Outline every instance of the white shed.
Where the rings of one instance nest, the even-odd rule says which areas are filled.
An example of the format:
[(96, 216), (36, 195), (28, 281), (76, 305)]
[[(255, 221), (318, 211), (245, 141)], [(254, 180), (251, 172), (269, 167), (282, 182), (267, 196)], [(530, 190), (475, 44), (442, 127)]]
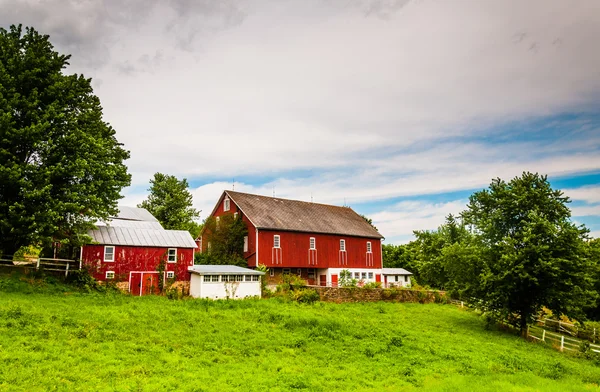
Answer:
[(231, 265), (194, 265), (187, 270), (191, 273), (190, 286), (190, 295), (195, 298), (226, 299), (239, 299), (249, 297), (261, 297), (261, 285), (260, 280), (263, 272)]
[(411, 287), (411, 277), (412, 273), (402, 268), (382, 268), (383, 282), (385, 287)]

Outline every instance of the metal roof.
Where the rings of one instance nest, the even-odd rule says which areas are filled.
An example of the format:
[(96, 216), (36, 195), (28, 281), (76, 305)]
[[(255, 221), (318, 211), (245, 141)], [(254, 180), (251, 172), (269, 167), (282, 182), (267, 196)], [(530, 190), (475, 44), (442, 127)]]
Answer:
[(200, 275), (263, 275), (266, 273), (259, 271), (250, 269), (232, 265), (195, 265), (188, 268), (188, 272)]
[(95, 230), (91, 230), (87, 232), (92, 238), (93, 243), (105, 245), (138, 246), (161, 247), (196, 248), (197, 246), (190, 233), (184, 230), (174, 230), (154, 229), (145, 229), (126, 227), (114, 227), (100, 226)]
[(382, 274), (385, 275), (413, 275), (412, 273), (402, 268), (382, 268)]
[(161, 224), (157, 221), (144, 221), (128, 220), (116, 219), (112, 219), (106, 222), (97, 222), (96, 225), (98, 227), (102, 226), (113, 227), (129, 228), (138, 229), (149, 229), (162, 230), (163, 228)]
[(362, 217), (349, 207), (344, 207), (308, 202), (229, 191), (224, 191), (241, 210), (252, 223), (259, 229), (281, 230), (314, 233), (343, 235), (373, 238), (382, 238), (384, 237)]
[(150, 221), (159, 222), (150, 212), (143, 208), (122, 206), (118, 206), (119, 210), (118, 215), (110, 218), (113, 219), (117, 219), (139, 221)]

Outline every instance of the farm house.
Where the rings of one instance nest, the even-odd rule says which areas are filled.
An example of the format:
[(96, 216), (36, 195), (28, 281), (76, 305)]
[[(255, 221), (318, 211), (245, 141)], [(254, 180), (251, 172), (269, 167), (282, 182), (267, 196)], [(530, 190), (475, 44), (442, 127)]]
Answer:
[[(280, 282), (282, 274), (296, 274), (312, 285), (337, 286), (339, 279), (339, 275), (342, 270), (349, 270), (354, 277), (363, 282), (382, 282), (382, 256), (381, 247), (382, 235), (362, 217), (351, 208), (229, 191), (224, 191), (210, 216), (218, 219), (228, 213), (243, 220), (249, 232), (244, 241), (244, 256), (250, 268), (263, 264), (269, 268), (268, 283)], [(209, 235), (205, 230), (200, 237), (200, 251), (205, 252), (210, 250)]]
[(263, 272), (231, 265), (195, 265), (188, 268), (191, 275), (190, 286), (190, 296), (197, 298), (224, 299), (239, 299), (249, 297), (261, 297), (261, 284), (260, 280)]
[(117, 281), (119, 286), (135, 295), (143, 295), (158, 292), (160, 279), (187, 283), (189, 279), (188, 267), (192, 266), (196, 244), (188, 231), (165, 230), (157, 220), (144, 208), (121, 207), (118, 216), (110, 218), (107, 222), (96, 223), (97, 229), (87, 232), (92, 238), (92, 243), (83, 246), (81, 250), (82, 265), (89, 268), (94, 278), (100, 281), (112, 280)]

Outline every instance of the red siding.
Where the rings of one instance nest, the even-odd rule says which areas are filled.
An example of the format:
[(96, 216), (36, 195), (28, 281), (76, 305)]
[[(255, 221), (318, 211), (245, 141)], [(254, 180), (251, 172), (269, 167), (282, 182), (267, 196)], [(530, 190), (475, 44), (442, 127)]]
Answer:
[[(382, 261), (380, 240), (360, 237), (354, 237), (335, 235), (263, 230), (259, 230), (259, 263), (271, 267), (333, 268), (371, 268), (378, 269), (382, 268)], [(280, 235), (280, 250), (273, 248), (274, 235)], [(316, 252), (309, 250), (311, 237), (316, 238)], [(346, 252), (340, 252), (340, 243), (342, 239), (346, 242)], [(367, 254), (367, 242), (371, 242), (372, 253)]]
[[(248, 229), (248, 252), (244, 252), (244, 257), (248, 262), (248, 266), (253, 267), (257, 266), (256, 261), (256, 230), (254, 226), (233, 201), (234, 200), (230, 200), (230, 211), (224, 211), (224, 205), (225, 197), (219, 201), (219, 202), (213, 215), (211, 216), (216, 217), (226, 214), (232, 214), (236, 213), (240, 214)], [(202, 249), (199, 248), (198, 251), (206, 252), (208, 246), (205, 233), (202, 237)]]
[[(115, 271), (115, 280), (120, 281), (128, 281), (130, 272), (138, 271), (143, 272), (156, 271), (161, 260), (166, 260), (168, 248), (121, 246), (115, 246), (115, 262), (104, 262), (104, 245), (85, 245), (83, 248), (82, 260), (84, 265), (90, 266), (95, 279), (105, 281), (106, 271)], [(190, 280), (190, 276), (187, 270), (189, 266), (193, 265), (193, 257), (194, 249), (186, 248), (177, 248), (177, 263), (169, 263), (165, 262), (165, 271), (174, 271), (176, 280)]]

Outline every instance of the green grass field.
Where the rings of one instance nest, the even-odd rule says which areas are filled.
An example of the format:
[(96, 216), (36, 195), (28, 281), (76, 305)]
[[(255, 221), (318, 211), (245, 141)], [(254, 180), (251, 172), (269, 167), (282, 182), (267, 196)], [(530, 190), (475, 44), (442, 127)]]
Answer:
[(35, 285), (0, 277), (0, 391), (96, 390), (119, 391), (145, 390), (218, 391), (236, 390), (275, 391), (303, 390), (320, 391), (348, 390), (507, 391), (567, 391), (600, 390), (600, 365), (594, 361), (562, 354), (547, 347), (527, 342), (506, 332), (485, 330), (483, 321), (476, 315), (449, 305), (380, 303), (342, 304), (319, 303), (308, 305), (270, 300), (229, 301), (169, 300), (163, 297), (136, 298), (117, 294), (84, 294), (66, 286), (39, 284)]

